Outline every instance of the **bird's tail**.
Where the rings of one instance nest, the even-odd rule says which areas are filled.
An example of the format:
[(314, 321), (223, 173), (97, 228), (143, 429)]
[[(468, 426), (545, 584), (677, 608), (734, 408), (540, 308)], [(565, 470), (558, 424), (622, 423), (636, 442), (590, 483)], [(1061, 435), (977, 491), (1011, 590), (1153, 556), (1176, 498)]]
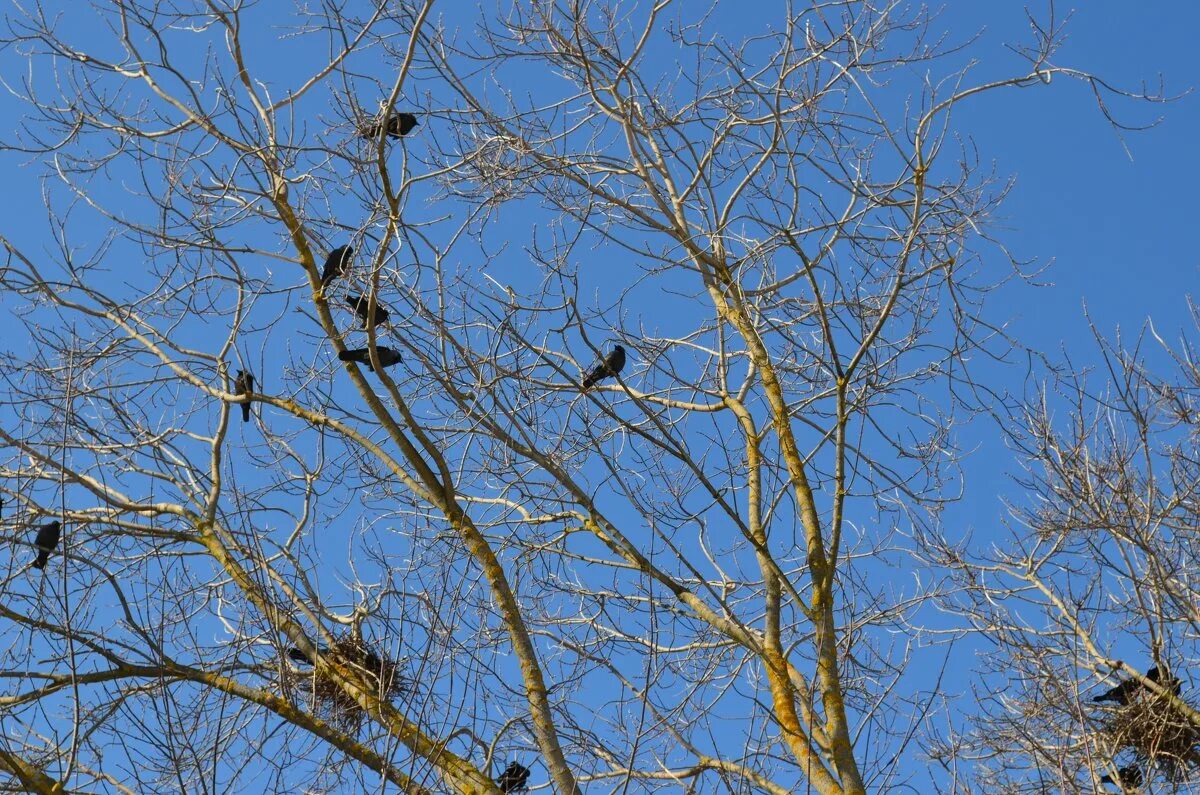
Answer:
[(368, 350), (364, 349), (354, 349), (339, 352), (338, 356), (339, 360), (346, 362), (355, 362), (361, 364), (366, 365), (371, 372), (375, 372), (370, 362)]
[(243, 418), (243, 422), (249, 422), (251, 417), (251, 406), (249, 402), (242, 404), (241, 409)]
[(49, 553), (42, 551), (38, 555), (33, 564), (34, 567), (41, 570), (46, 567), (49, 557)]
[(378, 137), (382, 129), (380, 123), (374, 123), (363, 129), (360, 134), (360, 137), (367, 139)]

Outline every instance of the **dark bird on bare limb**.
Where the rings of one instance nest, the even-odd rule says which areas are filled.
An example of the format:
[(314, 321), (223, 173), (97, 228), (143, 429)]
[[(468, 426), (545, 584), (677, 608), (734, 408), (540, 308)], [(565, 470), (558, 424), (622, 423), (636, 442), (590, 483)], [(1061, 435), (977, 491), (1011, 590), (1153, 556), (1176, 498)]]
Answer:
[[(1140, 680), (1131, 678), (1122, 681), (1112, 688), (1094, 697), (1092, 702), (1100, 702), (1111, 701), (1123, 706), (1129, 704), (1130, 698), (1140, 691), (1148, 690)], [(1161, 676), (1160, 669), (1156, 665), (1146, 672), (1145, 678), (1159, 685)], [(1168, 677), (1168, 683), (1162, 686), (1169, 686), (1174, 695), (1178, 695), (1181, 689), (1181, 683), (1176, 677)]]
[[(359, 348), (342, 351), (338, 356), (339, 360), (346, 362), (354, 362), (365, 365), (374, 373), (374, 368), (371, 364), (368, 348)], [(386, 346), (378, 346), (377, 351), (379, 362), (383, 368), (390, 367), (400, 362), (402, 358), (400, 353)]]
[[(1131, 764), (1117, 769), (1117, 776), (1120, 786), (1127, 789), (1135, 789), (1141, 787), (1143, 782), (1143, 774), (1141, 769), (1135, 764)], [(1110, 775), (1104, 775), (1100, 780), (1102, 784), (1117, 784)]]
[[(286, 652), (288, 657), (294, 662), (304, 665), (312, 665), (313, 663), (312, 659), (303, 651), (297, 647), (290, 647)], [(326, 653), (324, 649), (320, 649), (320, 653)]]
[(343, 245), (330, 252), (324, 264), (321, 281), (323, 287), (327, 286), (339, 277), (344, 277), (348, 274), (354, 250), (350, 245)]
[(530, 776), (530, 770), (517, 762), (513, 761), (507, 767), (496, 781), (498, 786), (502, 792), (509, 793), (527, 790), (527, 782)]
[[(250, 395), (253, 391), (255, 378), (252, 375), (239, 369), (234, 385), (236, 395)], [(249, 422), (251, 417), (251, 403), (248, 398), (241, 406), (243, 422)]]
[(583, 389), (587, 390), (604, 378), (615, 377), (624, 368), (626, 361), (625, 349), (620, 345), (616, 345), (613, 349), (582, 381)]
[(35, 545), (39, 551), (37, 557), (32, 565), (39, 569), (44, 569), (47, 564), (50, 555), (59, 543), (61, 535), (61, 523), (57, 520), (39, 526), (35, 539)]
[(308, 655), (300, 649), (296, 647), (292, 647), (287, 650), (287, 656), (293, 661), (300, 664), (311, 665), (312, 661)]
[(404, 137), (416, 127), (419, 123), (415, 115), (407, 112), (401, 112), (387, 118), (385, 122), (376, 121), (361, 130), (360, 136), (367, 139), (378, 137), (384, 131), (387, 136), (397, 138)]
[[(352, 307), (362, 322), (364, 328), (369, 327), (368, 318), (372, 316), (369, 312), (369, 300), (367, 296), (361, 295), (354, 297), (347, 295), (345, 300), (348, 305)], [(388, 311), (380, 304), (376, 302), (373, 315), (375, 325), (379, 326), (387, 323), (390, 315)]]

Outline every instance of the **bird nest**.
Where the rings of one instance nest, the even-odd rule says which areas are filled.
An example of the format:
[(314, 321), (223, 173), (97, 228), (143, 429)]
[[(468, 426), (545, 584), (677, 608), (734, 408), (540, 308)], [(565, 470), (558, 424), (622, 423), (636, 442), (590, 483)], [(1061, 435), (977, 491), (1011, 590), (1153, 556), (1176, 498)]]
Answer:
[(1170, 778), (1177, 779), (1200, 761), (1200, 754), (1196, 747), (1200, 740), (1200, 730), (1177, 708), (1166, 695), (1148, 693), (1117, 709), (1106, 721), (1102, 730), (1115, 750), (1131, 750), (1136, 760), (1155, 766)]
[[(337, 639), (323, 653), (324, 658), (351, 669), (368, 684), (373, 694), (382, 701), (388, 701), (408, 689), (409, 683), (400, 673), (400, 665), (385, 654), (372, 648), (361, 639), (346, 636)], [(304, 673), (296, 672), (292, 674), (293, 684), (306, 695), (316, 710), (332, 721), (347, 727), (358, 727), (367, 712), (356, 698), (346, 691), (330, 671), (321, 671), (314, 668)]]

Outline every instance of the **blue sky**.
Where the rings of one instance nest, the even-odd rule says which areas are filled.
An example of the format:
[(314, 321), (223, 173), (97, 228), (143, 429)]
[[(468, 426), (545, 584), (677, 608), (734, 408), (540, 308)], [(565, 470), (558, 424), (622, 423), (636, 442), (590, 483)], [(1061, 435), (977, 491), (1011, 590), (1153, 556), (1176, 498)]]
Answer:
[[(1132, 121), (1145, 122), (1161, 114), (1163, 121), (1155, 130), (1117, 134), (1102, 119), (1086, 86), (1057, 80), (1052, 86), (995, 93), (961, 107), (955, 125), (974, 140), (985, 164), (993, 163), (999, 176), (1012, 175), (1017, 180), (993, 230), (1017, 257), (1051, 264), (1037, 289), (1019, 283), (1006, 288), (991, 302), (990, 317), (1001, 322), (1027, 347), (1055, 359), (1066, 352), (1078, 366), (1096, 362), (1096, 350), (1083, 309), (1102, 334), (1137, 331), (1149, 318), (1169, 340), (1186, 324), (1186, 294), (1195, 293), (1200, 273), (1200, 254), (1192, 241), (1200, 172), (1200, 96), (1148, 109), (1123, 103), (1113, 109)], [(1180, 93), (1200, 83), (1200, 61), (1193, 46), (1194, 31), (1200, 29), (1200, 4), (1137, 4), (1106, 0), (1080, 6), (1070, 24), (1070, 39), (1056, 60), (1100, 72), (1122, 86), (1133, 88), (1163, 76), (1168, 93)], [(979, 445), (968, 465), (966, 498), (947, 513), (947, 521), (986, 539), (997, 531), (998, 495), (1012, 491), (1007, 478), (1015, 462), (985, 422), (964, 432), (964, 441)], [(1019, 62), (1002, 45), (1024, 35), (1025, 19), (1019, 4), (955, 1), (947, 4), (940, 22), (959, 40), (983, 30), (967, 55), (979, 61), (976, 75), (1009, 74)], [(8, 194), (2, 232), (31, 254), (46, 248), (47, 219), (39, 197), (39, 166), (27, 167), (18, 152), (0, 153)], [(1016, 392), (1023, 388), (1025, 372), (1016, 356), (1013, 364), (995, 369), (995, 378)], [(522, 253), (517, 249), (499, 259), (496, 269), (518, 279)], [(0, 72), (9, 80), (23, 68), (10, 49), (0, 59)], [(26, 111), (7, 94), (0, 94), (0, 111), (11, 120)], [(740, 24), (750, 31), (759, 22), (750, 4), (739, 10)], [(82, 236), (100, 237), (102, 225), (81, 228)], [(10, 349), (17, 335), (4, 328), (0, 337)], [(506, 210), (505, 223), (522, 223), (522, 215)], [(965, 689), (970, 683), (949, 678), (948, 687)], [(674, 318), (654, 318), (666, 327)]]

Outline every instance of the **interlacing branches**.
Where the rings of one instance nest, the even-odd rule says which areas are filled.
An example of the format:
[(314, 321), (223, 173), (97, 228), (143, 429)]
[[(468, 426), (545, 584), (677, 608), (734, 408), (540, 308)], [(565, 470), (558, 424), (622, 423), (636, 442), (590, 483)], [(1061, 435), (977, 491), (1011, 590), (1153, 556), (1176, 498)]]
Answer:
[[(1116, 94), (1089, 75), (1053, 64), (1061, 30), (1039, 26), (1013, 77), (980, 85), (946, 62), (934, 19), (891, 2), (792, 3), (751, 24), (733, 3), (517, 2), (468, 12), (436, 2), (308, 5), (107, 0), (60, 21), (51, 2), (16, 9), (6, 46), (38, 66), (19, 88), (29, 113), (8, 146), (43, 164), (52, 243), (29, 244), (20, 230), (4, 230), (3, 301), (15, 342), (0, 367), (9, 398), (0, 416), (2, 520), (11, 555), (0, 580), (2, 619), (15, 628), (0, 651), (0, 785), (41, 791), (371, 791), (495, 793), (517, 788), (862, 793), (897, 787), (929, 703), (906, 680), (919, 641), (916, 616), (938, 594), (931, 578), (899, 582), (878, 575), (912, 559), (911, 517), (935, 517), (960, 476), (952, 426), (991, 405), (966, 364), (1008, 343), (984, 312), (987, 293), (1022, 270), (1009, 259), (996, 271), (986, 224), (1005, 194), (954, 136), (954, 109), (991, 91), (1042, 86), (1060, 74)], [(44, 575), (28, 566), (38, 547), (28, 528), (55, 517), (64, 528)], [(911, 84), (908, 105), (893, 93), (918, 67), (945, 80)]]

